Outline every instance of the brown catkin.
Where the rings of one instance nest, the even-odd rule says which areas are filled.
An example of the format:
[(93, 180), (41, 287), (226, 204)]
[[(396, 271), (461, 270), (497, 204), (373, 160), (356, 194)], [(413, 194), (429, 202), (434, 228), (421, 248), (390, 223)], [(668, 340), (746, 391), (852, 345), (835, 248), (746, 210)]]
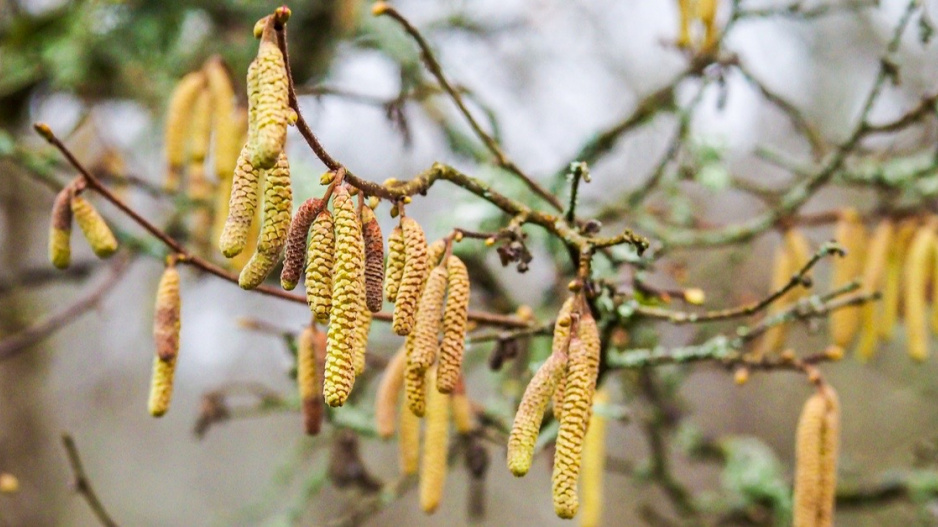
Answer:
[(241, 253), (246, 245), (249, 231), (255, 216), (258, 200), (261, 171), (251, 164), (251, 144), (245, 144), (240, 153), (233, 176), (232, 186), (228, 208), (228, 215), (219, 242), (219, 248), (226, 257), (231, 258)]
[(168, 106), (164, 134), (164, 145), (166, 161), (168, 166), (164, 187), (168, 190), (174, 192), (178, 189), (183, 168), (186, 161), (186, 141), (192, 116), (192, 108), (196, 100), (202, 91), (205, 83), (205, 75), (201, 72), (192, 72), (183, 77), (176, 86), (171, 96)]
[(406, 349), (402, 346), (395, 354), (386, 367), (378, 388), (375, 401), (375, 411), (376, 427), (379, 438), (388, 439), (394, 435), (395, 429), (396, 413), (404, 380), (404, 372), (406, 364)]
[(358, 297), (364, 269), (364, 247), (358, 214), (347, 189), (343, 185), (335, 188), (333, 196), (335, 235), (335, 260), (333, 271), (332, 307), (328, 332), (324, 393), (327, 404), (334, 407), (343, 405), (351, 390), (355, 377), (353, 363), (357, 326), (362, 323)]
[(256, 252), (240, 274), (239, 285), (244, 289), (253, 289), (262, 283), (279, 261), (282, 253), (291, 219), (292, 205), (292, 194), (289, 163), (285, 154), (281, 154), (276, 166), (266, 171), (264, 190), (264, 213)]
[(552, 353), (540, 367), (527, 385), (514, 419), (507, 446), (507, 465), (512, 474), (518, 477), (526, 475), (531, 467), (536, 443), (544, 413), (559, 380), (566, 372), (567, 352), (563, 350), (558, 353)]
[(335, 240), (334, 225), (332, 214), (327, 210), (323, 210), (317, 216), (312, 225), (308, 251), (305, 278), (305, 284), (308, 306), (318, 322), (324, 323), (328, 321), (332, 307), (332, 277), (335, 253)]
[(840, 411), (838, 398), (832, 387), (824, 385), (806, 402), (799, 420), (796, 436), (796, 462), (794, 484), (793, 527), (829, 527), (833, 525), (834, 503), (836, 485)]
[(470, 282), (466, 265), (457, 257), (452, 255), (447, 258), (446, 266), (447, 270), (447, 295), (443, 317), (443, 336), (440, 348), (440, 355), (438, 371), (438, 388), (445, 393), (452, 392), (460, 378), (468, 320), (468, 308), (470, 293)]
[(435, 512), (438, 507), (442, 497), (447, 473), (447, 459), (449, 440), (449, 428), (450, 398), (448, 394), (441, 393), (437, 390), (435, 382), (436, 372), (431, 369), (427, 376), (428, 394), (427, 399), (426, 425), (424, 431), (424, 436), (419, 485), (421, 510), (429, 514)]
[(557, 439), (552, 480), (555, 513), (562, 518), (571, 518), (576, 514), (578, 507), (577, 485), (581, 463), (583, 443), (591, 415), (593, 399), (599, 363), (600, 341), (598, 329), (595, 321), (588, 310), (580, 316), (577, 336), (571, 339), (569, 351), (563, 407)]
[(397, 225), (391, 232), (388, 238), (388, 254), (385, 279), (385, 296), (388, 301), (395, 302), (403, 271), (405, 260), (403, 237), (402, 229)]
[(924, 361), (928, 355), (928, 348), (930, 335), (928, 330), (926, 297), (929, 279), (932, 271), (935, 248), (935, 240), (934, 225), (930, 223), (919, 228), (912, 241), (904, 263), (904, 281), (903, 286), (907, 348), (910, 357), (919, 361)]
[(252, 162), (256, 166), (262, 168), (272, 168), (283, 151), (289, 117), (288, 96), (288, 82), (283, 55), (277, 45), (273, 24), (268, 23), (264, 31), (255, 61), (257, 70), (257, 83), (249, 88), (256, 89), (256, 93), (249, 93), (249, 100), (254, 105), (255, 115), (255, 123), (253, 137), (254, 146)]
[(174, 375), (177, 358), (173, 358), (167, 361), (162, 360), (158, 356), (154, 356), (152, 371), (150, 391), (148, 406), (149, 413), (154, 417), (161, 417), (168, 411), (172, 396)]
[(74, 194), (70, 201), (72, 215), (80, 228), (93, 251), (100, 258), (107, 258), (117, 251), (118, 245), (117, 241), (108, 225), (91, 203), (80, 196)]
[[(571, 315), (576, 300), (576, 296), (570, 296), (561, 307), (557, 315), (552, 337), (552, 354), (567, 353), (569, 346), (571, 319)], [(555, 419), (559, 422), (562, 416), (563, 404), (563, 396), (566, 383), (566, 375), (562, 375), (558, 381), (552, 397), (552, 409)]]
[(284, 252), (284, 261), (281, 276), (281, 284), (284, 289), (291, 290), (295, 288), (303, 271), (307, 248), (307, 243), (310, 227), (316, 217), (325, 207), (324, 200), (313, 197), (305, 201), (298, 209), (290, 225)]
[(180, 342), (181, 318), (180, 275), (174, 264), (170, 264), (165, 268), (158, 285), (155, 304), (153, 332), (157, 355), (161, 360), (166, 361), (174, 359), (178, 354)]
[[(600, 414), (594, 412), (591, 418), (584, 443), (582, 469), (581, 497), (582, 509), (580, 515), (580, 527), (596, 527), (602, 524), (603, 494), (603, 483), (605, 468), (606, 448), (606, 418)], [(594, 399), (594, 404), (608, 404), (609, 396), (606, 388), (597, 390)]]
[(59, 269), (66, 269), (70, 264), (71, 251), (70, 242), (72, 215), (70, 202), (73, 194), (72, 185), (68, 185), (57, 194), (52, 207), (50, 223), (48, 248), (49, 258), (53, 266)]
[(471, 434), (476, 428), (476, 422), (475, 413), (470, 400), (467, 395), (463, 380), (461, 377), (451, 395), (451, 404), (452, 418), (456, 431), (461, 434)]
[(417, 368), (422, 371), (426, 370), (436, 361), (439, 349), (439, 335), (447, 282), (447, 269), (442, 266), (437, 266), (431, 272), (419, 302), (414, 330), (414, 340), (412, 353), (408, 356), (408, 368)]
[[(887, 262), (888, 255), (894, 234), (895, 228), (894, 222), (887, 218), (876, 227), (871, 238), (863, 271), (862, 287), (864, 292), (868, 293), (879, 290), (883, 282), (883, 277)], [(878, 309), (878, 303), (868, 302), (861, 307), (861, 325), (860, 335), (857, 347), (857, 355), (862, 360), (867, 360), (871, 358), (876, 350), (879, 338), (878, 324), (879, 320)]]
[(412, 475), (417, 473), (419, 469), (420, 457), (420, 433), (421, 419), (407, 408), (407, 402), (402, 400), (400, 413), (398, 441), (400, 470), (403, 475)]
[(362, 209), (361, 218), (365, 248), (365, 285), (367, 308), (373, 313), (379, 312), (383, 306), (384, 254), (383, 238), (380, 226), (373, 210), (365, 205)]
[(396, 334), (404, 336), (410, 334), (415, 324), (415, 315), (418, 301), (428, 268), (426, 239), (422, 229), (416, 220), (408, 216), (401, 218), (401, 226), (403, 235), (405, 254), (405, 263), (399, 287), (397, 293), (392, 322), (392, 328)]
[[(841, 211), (835, 230), (835, 238), (846, 250), (846, 256), (834, 259), (833, 264), (833, 269), (831, 289), (836, 290), (859, 278), (862, 273), (865, 248), (866, 231), (859, 214), (855, 209), (848, 207)], [(830, 316), (830, 333), (833, 344), (843, 347), (849, 346), (859, 329), (860, 311), (858, 307), (847, 307), (834, 310)]]
[(321, 428), (323, 413), (323, 403), (320, 388), (322, 383), (317, 372), (317, 357), (320, 349), (326, 345), (323, 341), (324, 334), (311, 326), (303, 328), (297, 340), (297, 381), (304, 420), (304, 428), (307, 435), (317, 435)]

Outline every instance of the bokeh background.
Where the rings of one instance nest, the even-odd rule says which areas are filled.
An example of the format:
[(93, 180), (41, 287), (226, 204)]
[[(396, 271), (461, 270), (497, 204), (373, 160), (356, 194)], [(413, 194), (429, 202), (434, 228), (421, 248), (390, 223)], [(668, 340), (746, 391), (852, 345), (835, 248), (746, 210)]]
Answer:
[[(204, 393), (238, 382), (256, 383), (293, 398), (292, 358), (282, 336), (244, 327), (245, 318), (295, 332), (309, 319), (303, 307), (239, 290), (228, 283), (184, 269), (182, 343), (173, 407), (164, 419), (151, 419), (145, 409), (152, 352), (152, 300), (162, 263), (144, 254), (131, 263), (112, 290), (79, 319), (0, 364), (0, 469), (19, 478), (20, 491), (0, 496), (0, 526), (97, 526), (87, 504), (70, 489), (71, 474), (59, 438), (64, 431), (74, 436), (96, 491), (120, 525), (330, 525), (369, 492), (323, 482), (332, 427), (315, 440), (303, 436), (297, 411), (274, 410), (217, 424), (201, 440), (192, 433)], [(46, 121), (90, 164), (116, 156), (129, 174), (158, 187), (163, 179), (162, 122), (168, 95), (177, 79), (217, 52), (230, 64), (238, 92), (256, 47), (250, 27), (276, 4), (227, 0), (192, 2), (0, 0), (0, 336), (5, 337), (70, 305), (113, 276), (76, 237), (73, 251), (80, 271), (49, 280), (45, 234), (53, 194), (34, 174), (54, 174), (63, 182), (70, 172), (31, 134), (30, 122)], [(643, 97), (667, 84), (688, 66), (688, 56), (674, 46), (678, 27), (677, 2), (658, 0), (503, 0), (441, 1), (401, 0), (394, 5), (428, 36), (448, 76), (470, 92), (473, 111), (490, 113), (506, 150), (524, 170), (550, 185), (587, 139), (629, 114)], [(438, 160), (454, 164), (519, 196), (524, 192), (510, 177), (475, 159), (481, 148), (448, 100), (425, 89), (429, 82), (412, 43), (392, 21), (372, 19), (365, 1), (292, 2), (291, 57), (297, 84), (307, 92), (338, 91), (346, 95), (305, 95), (300, 102), (307, 119), (333, 155), (368, 179), (408, 178)], [(882, 0), (877, 7), (851, 9), (855, 1), (795, 2), (806, 7), (833, 4), (832, 13), (807, 19), (783, 14), (739, 20), (722, 45), (765, 85), (788, 100), (830, 141), (842, 140), (854, 121), (906, 1)], [(915, 366), (903, 356), (901, 334), (868, 365), (850, 359), (824, 369), (843, 400), (843, 481), (860, 483), (916, 463), (929, 467), (921, 452), (938, 439), (937, 368), (934, 361)], [(706, 73), (677, 85), (676, 100), (685, 105), (704, 87), (681, 155), (683, 165), (719, 178), (738, 177), (769, 187), (784, 187), (792, 175), (754, 155), (760, 147), (810, 161), (810, 148), (792, 130), (791, 122), (737, 73), (713, 79)], [(782, 476), (790, 476), (795, 422), (809, 388), (799, 375), (757, 375), (740, 388), (725, 370), (700, 366), (663, 372), (680, 380), (681, 429), (674, 436), (747, 437), (769, 448)], [(549, 456), (540, 456), (528, 477), (516, 480), (504, 468), (504, 447), (486, 442), (491, 461), (484, 485), (485, 515), (472, 518), (466, 508), (475, 489), (460, 462), (448, 477), (443, 507), (432, 518), (420, 514), (413, 491), (363, 521), (363, 525), (563, 525), (551, 508)], [(779, 235), (768, 234), (742, 246), (669, 254), (673, 266), (688, 267), (687, 283), (703, 287), (713, 308), (756, 298), (768, 290), (768, 262)], [(679, 117), (664, 112), (614, 143), (612, 151), (591, 167), (594, 180), (583, 188), (582, 208), (588, 212), (617, 207), (615, 197), (645, 181), (667, 147)], [(547, 248), (535, 242), (531, 271), (520, 275), (478, 244), (463, 249), (482, 281), (472, 307), (507, 312), (525, 303), (547, 320), (557, 308), (557, 269)], [(671, 514), (660, 491), (640, 476), (649, 451), (640, 424), (629, 419), (609, 425), (605, 525), (642, 525), (649, 520), (638, 511), (650, 503)], [(911, 28), (893, 58), (902, 68), (902, 86), (886, 90), (872, 117), (894, 117), (936, 88), (938, 49)], [(438, 185), (408, 208), (433, 237), (498, 218), (493, 209), (453, 187)], [(509, 420), (525, 368), (493, 374), (485, 365), (491, 344), (470, 347), (469, 395), (480, 404)], [(744, 193), (694, 187), (665, 203), (673, 212), (723, 224), (755, 213), (762, 204)], [(926, 503), (900, 500), (842, 511), (837, 525), (936, 525)], [(673, 443), (675, 475), (694, 492), (718, 492), (728, 484), (721, 466), (692, 459)], [(317, 177), (324, 169), (293, 130), (287, 143), (298, 198), (321, 192)], [(373, 476), (390, 481), (397, 473), (395, 444), (362, 439), (361, 456)], [(125, 196), (136, 209), (159, 224), (172, 222), (174, 200), (131, 187)], [(894, 157), (914, 153), (935, 140), (934, 126), (872, 145)], [(873, 204), (867, 192), (824, 191), (809, 202), (806, 211)], [(627, 382), (612, 381), (615, 406), (631, 419), (642, 416), (642, 402), (628, 398)], [(790, 343), (797, 349), (822, 350), (827, 340), (823, 330), (799, 327)], [(376, 323), (368, 351), (387, 357), (401, 342)], [(725, 23), (734, 7), (772, 10), (793, 2), (720, 1), (719, 22)], [(700, 336), (690, 329), (655, 326), (663, 344), (682, 345)], [(123, 230), (146, 237), (115, 210), (99, 200), (100, 209)], [(360, 415), (367, 416), (374, 382), (362, 389)], [(829, 225), (807, 231), (816, 244), (831, 237)], [(379, 216), (386, 233), (393, 225), (384, 206)], [(938, 6), (925, 1), (925, 17), (938, 16)], [(404, 91), (412, 96), (390, 105)]]

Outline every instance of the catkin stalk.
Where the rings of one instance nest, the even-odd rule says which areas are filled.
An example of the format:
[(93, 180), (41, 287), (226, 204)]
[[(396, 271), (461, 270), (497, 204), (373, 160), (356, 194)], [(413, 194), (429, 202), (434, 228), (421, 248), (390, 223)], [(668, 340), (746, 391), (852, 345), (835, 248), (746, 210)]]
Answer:
[(928, 282), (933, 264), (935, 248), (935, 240), (934, 225), (928, 224), (918, 229), (912, 241), (904, 263), (904, 281), (903, 288), (905, 307), (905, 321), (908, 353), (911, 358), (923, 362), (928, 356), (928, 347), (930, 335), (928, 330), (926, 297)]
[(386, 367), (377, 391), (375, 402), (375, 411), (376, 427), (379, 437), (387, 439), (394, 435), (395, 429), (396, 413), (404, 380), (404, 372), (406, 364), (406, 349), (402, 346), (396, 353)]
[(445, 393), (451, 393), (461, 377), (461, 371), (468, 320), (468, 307), (470, 295), (470, 284), (468, 272), (465, 264), (457, 257), (452, 255), (447, 258), (446, 266), (447, 272), (447, 295), (443, 317), (443, 336), (440, 348), (440, 355), (438, 371), (438, 388)]
[(70, 264), (71, 251), (70, 242), (72, 215), (70, 202), (73, 194), (72, 185), (68, 185), (57, 194), (53, 204), (50, 223), (48, 248), (49, 258), (53, 266), (59, 269), (66, 269)]
[[(876, 227), (872, 236), (863, 270), (863, 291), (868, 293), (879, 290), (882, 285), (888, 256), (895, 230), (894, 222), (887, 218)], [(870, 359), (876, 350), (879, 338), (879, 316), (877, 303), (867, 302), (861, 308), (861, 327), (857, 350), (858, 357), (864, 361)]]
[(418, 301), (428, 268), (426, 240), (422, 229), (414, 218), (407, 216), (400, 219), (403, 236), (405, 253), (405, 262), (393, 312), (392, 327), (396, 334), (405, 336), (411, 333), (415, 323), (415, 314)]
[(833, 388), (825, 385), (806, 402), (799, 421), (796, 436), (796, 459), (794, 493), (794, 527), (829, 527), (833, 525), (838, 450), (839, 446), (839, 426), (840, 412), (838, 398)]
[(155, 310), (153, 332), (157, 356), (164, 361), (169, 361), (175, 358), (178, 354), (180, 342), (181, 318), (180, 275), (174, 264), (170, 264), (165, 268), (158, 285), (155, 303)]
[(428, 373), (427, 378), (428, 389), (426, 423), (424, 431), (424, 445), (421, 462), (419, 487), (420, 495), (420, 504), (423, 511), (430, 514), (436, 511), (442, 498), (447, 472), (447, 458), (449, 441), (450, 401), (449, 395), (438, 391), (435, 382), (436, 372), (431, 369)]
[(77, 195), (73, 195), (70, 202), (72, 215), (95, 254), (100, 258), (108, 258), (118, 249), (118, 243), (112, 232), (103, 218), (90, 202)]
[(290, 225), (284, 252), (284, 261), (281, 276), (281, 285), (286, 290), (291, 290), (295, 288), (303, 271), (307, 249), (307, 240), (310, 228), (315, 218), (325, 208), (325, 203), (320, 198), (308, 198), (298, 209)]
[(402, 275), (405, 262), (404, 246), (402, 229), (397, 225), (391, 232), (388, 238), (388, 254), (385, 281), (385, 296), (388, 301), (395, 302)]
[(544, 413), (559, 380), (566, 372), (567, 354), (565, 349), (557, 353), (552, 353), (540, 367), (527, 385), (514, 419), (507, 446), (507, 465), (512, 474), (519, 478), (526, 475), (530, 469), (533, 460), (534, 450)]
[[(583, 448), (583, 460), (581, 494), (582, 510), (580, 514), (580, 527), (597, 527), (601, 525), (603, 505), (603, 482), (605, 469), (606, 447), (606, 418), (599, 414), (594, 412), (590, 420)], [(607, 404), (609, 399), (607, 389), (600, 389), (595, 393), (594, 404)]]
[(335, 240), (334, 225), (332, 214), (327, 210), (323, 210), (317, 216), (312, 226), (307, 258), (305, 281), (307, 300), (311, 311), (317, 321), (324, 323), (328, 321), (332, 307), (332, 301), (333, 269), (335, 261)]
[(281, 154), (276, 166), (266, 171), (264, 190), (264, 213), (256, 251), (239, 276), (239, 285), (244, 289), (253, 289), (262, 283), (279, 261), (282, 253), (291, 219), (292, 205), (292, 191), (290, 181), (290, 169), (286, 154)]

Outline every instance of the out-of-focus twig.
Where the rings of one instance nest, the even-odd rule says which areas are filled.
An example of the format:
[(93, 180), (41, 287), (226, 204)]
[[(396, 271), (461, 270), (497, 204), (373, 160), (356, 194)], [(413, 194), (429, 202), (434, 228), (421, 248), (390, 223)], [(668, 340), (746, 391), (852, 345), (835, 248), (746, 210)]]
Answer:
[(73, 484), (75, 491), (81, 494), (92, 510), (101, 525), (108, 527), (117, 527), (118, 524), (112, 518), (95, 492), (85, 471), (74, 439), (68, 433), (62, 434), (62, 443), (67, 455), (73, 476)]

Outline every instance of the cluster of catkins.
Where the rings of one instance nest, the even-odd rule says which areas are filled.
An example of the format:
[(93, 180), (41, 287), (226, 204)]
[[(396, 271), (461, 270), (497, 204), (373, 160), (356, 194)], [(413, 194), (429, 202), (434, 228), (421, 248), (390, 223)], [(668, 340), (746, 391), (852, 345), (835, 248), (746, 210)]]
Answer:
[(61, 190), (55, 198), (52, 209), (49, 236), (49, 259), (56, 268), (65, 269), (71, 264), (71, 247), (70, 243), (72, 223), (72, 218), (77, 223), (96, 256), (100, 258), (108, 258), (118, 249), (118, 243), (114, 235), (103, 218), (91, 203), (80, 195), (86, 188), (83, 179), (76, 179)]
[(793, 527), (829, 527), (833, 526), (836, 488), (837, 465), (839, 445), (840, 411), (838, 398), (833, 388), (825, 384), (821, 384), (814, 395), (809, 398), (804, 407), (796, 430), (796, 461), (794, 483)]

